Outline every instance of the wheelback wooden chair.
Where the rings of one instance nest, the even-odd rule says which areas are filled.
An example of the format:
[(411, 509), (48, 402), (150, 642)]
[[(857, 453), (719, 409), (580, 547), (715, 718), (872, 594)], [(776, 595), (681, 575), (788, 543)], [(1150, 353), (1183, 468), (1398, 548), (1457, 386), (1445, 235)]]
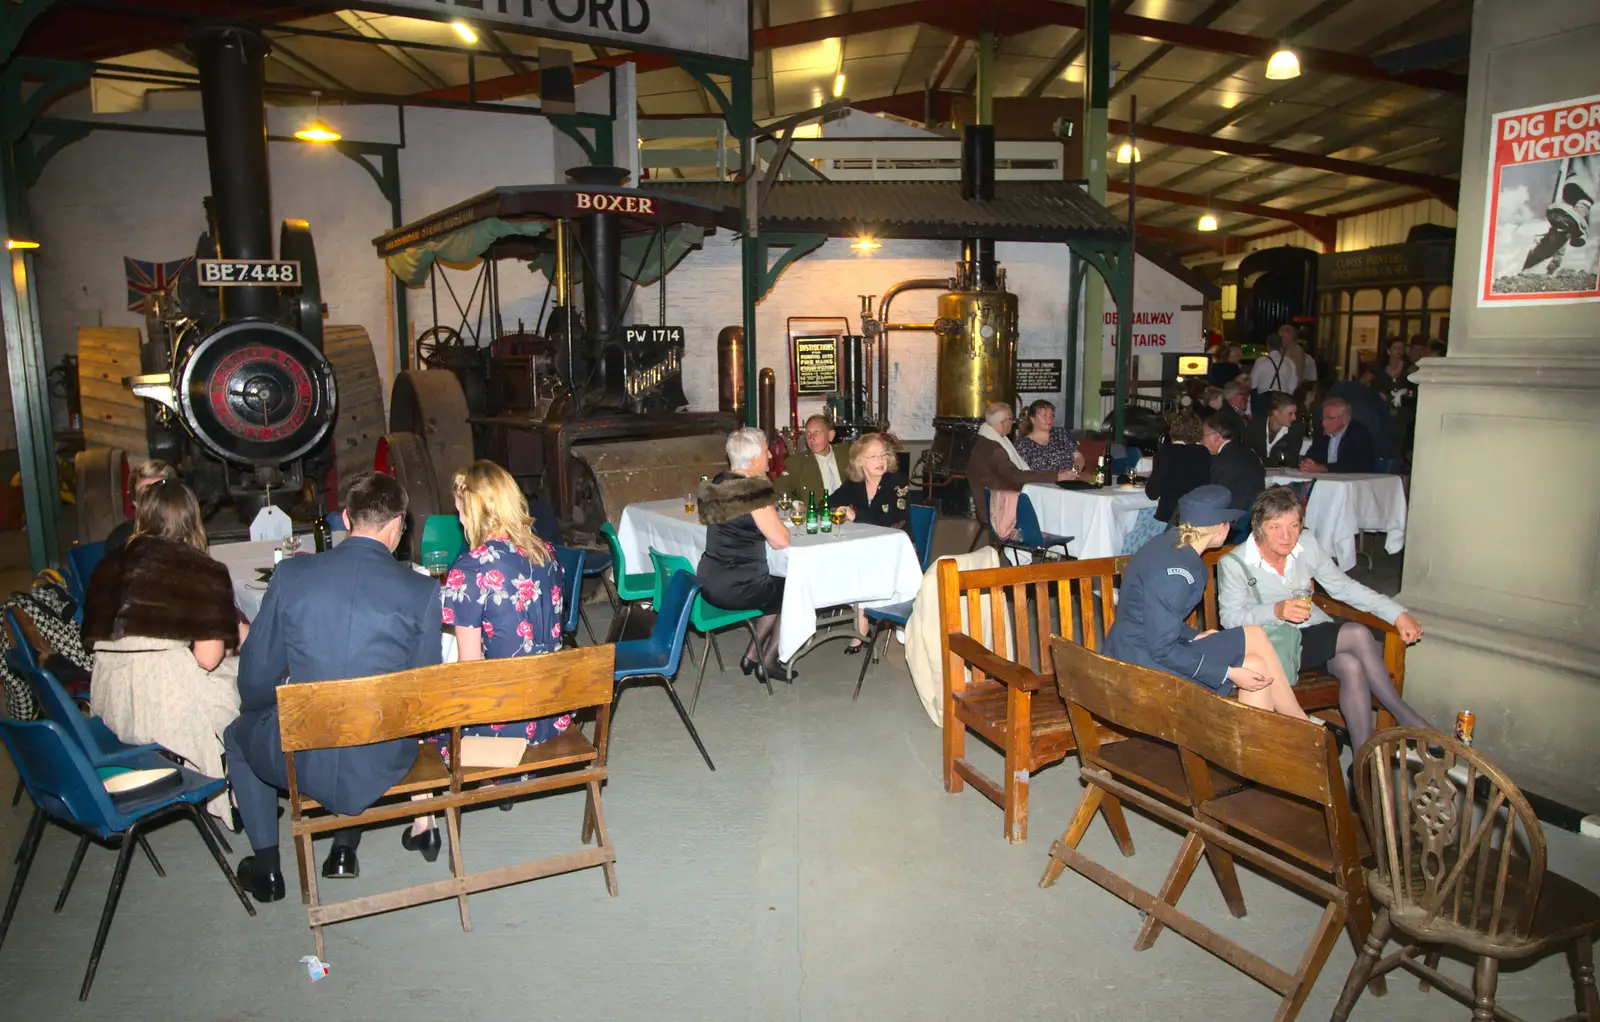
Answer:
[[(1429, 729), (1399, 728), (1379, 732), (1356, 752), (1356, 796), (1377, 865), (1366, 872), (1370, 896), (1381, 908), (1333, 1014), (1333, 1022), (1345, 1021), (1367, 981), (1400, 966), (1473, 1008), (1474, 1021), (1517, 1018), (1494, 1004), (1500, 961), (1524, 959), (1566, 946), (1578, 1011), (1561, 1022), (1600, 1022), (1591, 946), (1600, 928), (1600, 896), (1546, 868), (1546, 844), (1540, 824), (1525, 797), (1501, 770), (1468, 746)], [(1472, 990), (1437, 971), (1441, 945), (1478, 955)], [(1393, 930), (1403, 936), (1406, 945), (1380, 960), (1379, 956)], [(1481, 801), (1473, 797), (1484, 787), (1488, 791)]]

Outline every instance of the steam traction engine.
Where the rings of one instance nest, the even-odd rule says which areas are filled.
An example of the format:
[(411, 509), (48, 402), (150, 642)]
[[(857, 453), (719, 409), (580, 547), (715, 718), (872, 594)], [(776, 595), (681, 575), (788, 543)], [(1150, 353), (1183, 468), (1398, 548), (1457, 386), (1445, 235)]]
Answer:
[[(213, 518), (210, 530), (223, 534), (243, 528), (266, 502), (289, 505), (309, 481), (320, 488), (342, 445), (345, 469), (369, 461), (381, 417), (381, 392), (370, 342), (360, 327), (324, 327), (314, 246), (305, 221), (284, 220), (275, 257), (271, 234), (262, 69), (269, 45), (257, 33), (227, 28), (199, 30), (188, 41), (199, 68), (212, 192), (205, 204), (209, 229), (198, 242), (196, 257), (169, 288), (153, 294), (146, 310), (147, 338), (140, 344), (136, 331), (106, 331), (80, 344), (80, 382), (121, 383), (122, 394), (90, 384), (84, 388), (99, 395), (100, 409), (85, 408), (85, 439), (123, 446), (91, 446), (77, 458), (80, 539), (97, 539), (130, 511), (124, 449), (169, 461), (192, 484), (208, 514), (232, 505), (239, 519)], [(138, 424), (129, 411), (144, 419), (143, 451), (135, 429), (105, 437), (105, 423)]]
[(496, 260), (527, 260), (550, 278), (546, 309), (534, 331), (499, 332), (495, 309), (488, 345), (472, 348), (451, 328), (437, 322), (419, 337), (419, 362), (439, 367), (399, 373), (390, 401), (390, 430), (379, 445), (377, 463), (403, 482), (419, 515), (451, 509), (453, 474), (476, 456), (494, 459), (555, 508), (572, 540), (594, 541), (603, 521), (615, 522), (628, 502), (683, 493), (724, 467), (724, 436), (741, 422), (732, 413), (689, 413), (682, 385), (684, 331), (668, 324), (627, 325), (623, 322), (636, 284), (664, 283), (665, 273), (711, 229), (736, 226), (735, 212), (717, 204), (622, 187), (625, 170), (589, 166), (570, 171), (568, 184), (496, 188), (374, 239), (376, 250), (406, 284), (426, 281), (432, 252), (447, 247), (455, 261), (465, 254), (482, 259), (483, 293), (496, 295)]

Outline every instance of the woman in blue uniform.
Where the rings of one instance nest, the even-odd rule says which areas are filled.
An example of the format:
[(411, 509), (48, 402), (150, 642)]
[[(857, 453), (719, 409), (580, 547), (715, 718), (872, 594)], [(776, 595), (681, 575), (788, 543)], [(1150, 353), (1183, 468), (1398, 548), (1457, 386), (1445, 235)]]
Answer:
[(1246, 512), (1228, 507), (1231, 498), (1226, 487), (1208, 484), (1190, 491), (1178, 501), (1173, 529), (1151, 539), (1132, 558), (1125, 569), (1114, 622), (1105, 642), (1104, 654), (1120, 660), (1162, 670), (1193, 681), (1222, 695), (1234, 695), (1247, 705), (1305, 719), (1283, 667), (1264, 630), (1256, 625), (1199, 633), (1185, 620), (1203, 598), (1209, 571), (1200, 554), (1224, 544), (1232, 523)]

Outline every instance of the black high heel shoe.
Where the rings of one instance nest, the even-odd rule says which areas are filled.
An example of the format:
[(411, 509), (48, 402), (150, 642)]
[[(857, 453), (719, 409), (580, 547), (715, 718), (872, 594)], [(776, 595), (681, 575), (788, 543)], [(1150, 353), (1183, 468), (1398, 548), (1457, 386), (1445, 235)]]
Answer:
[(758, 665), (757, 662), (746, 656), (741, 659), (740, 666), (743, 674), (747, 677), (754, 673)]
[(788, 682), (792, 682), (792, 676), (788, 669), (780, 663), (777, 663), (763, 668), (765, 676), (768, 680)]
[(406, 850), (419, 852), (428, 864), (437, 861), (442, 845), (442, 837), (439, 826), (435, 825), (428, 828), (422, 837), (415, 837), (409, 827), (401, 833), (401, 843)]

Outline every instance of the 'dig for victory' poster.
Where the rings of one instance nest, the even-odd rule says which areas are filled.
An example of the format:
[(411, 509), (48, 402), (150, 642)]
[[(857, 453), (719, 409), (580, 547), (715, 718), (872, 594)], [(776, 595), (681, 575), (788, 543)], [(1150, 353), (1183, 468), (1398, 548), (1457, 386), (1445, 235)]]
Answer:
[(1537, 305), (1600, 301), (1600, 150), (1600, 95), (1498, 114), (1493, 118), (1479, 306)]

